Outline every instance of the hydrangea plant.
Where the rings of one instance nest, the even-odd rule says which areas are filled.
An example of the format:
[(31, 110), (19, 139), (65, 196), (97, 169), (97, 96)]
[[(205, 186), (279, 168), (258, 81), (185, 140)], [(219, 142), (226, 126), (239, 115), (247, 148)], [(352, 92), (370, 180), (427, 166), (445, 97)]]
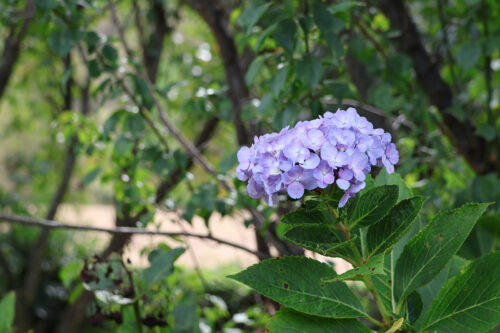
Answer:
[[(390, 135), (376, 128), (352, 108), (334, 113), (328, 112), (318, 119), (300, 122), (296, 126), (256, 138), (252, 147), (242, 147), (238, 154), (239, 165), (236, 171), (240, 180), (248, 180), (248, 194), (255, 199), (264, 198), (271, 206), (277, 203), (279, 193), (286, 193), (293, 199), (303, 198), (302, 207), (283, 216), (280, 222), (285, 226), (284, 239), (327, 257), (344, 259), (352, 265), (352, 269), (338, 275), (331, 261), (294, 256), (265, 260), (230, 277), (245, 284), (283, 306), (268, 324), (270, 332), (475, 332), (488, 332), (500, 324), (500, 285), (496, 278), (500, 273), (500, 253), (494, 252), (470, 262), (456, 254), (488, 207), (489, 203), (468, 203), (456, 209), (440, 212), (428, 221), (419, 216), (426, 198), (414, 195), (394, 171), (399, 155)], [(363, 305), (352, 289), (371, 294), (374, 306)], [(375, 180), (369, 174), (373, 167), (385, 168)]]

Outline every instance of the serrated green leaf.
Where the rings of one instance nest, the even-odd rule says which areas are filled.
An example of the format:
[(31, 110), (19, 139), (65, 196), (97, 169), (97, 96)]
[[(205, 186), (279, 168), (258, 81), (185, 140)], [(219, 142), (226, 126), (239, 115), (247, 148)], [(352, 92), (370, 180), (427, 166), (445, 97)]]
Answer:
[(0, 300), (0, 333), (6, 333), (10, 332), (13, 324), (15, 311), (15, 292), (10, 292)]
[(326, 277), (321, 279), (326, 283), (338, 281), (351, 280), (361, 280), (364, 276), (375, 275), (385, 275), (384, 266), (384, 260), (386, 254), (382, 253), (375, 256), (367, 263), (361, 266), (352, 269), (342, 274), (331, 277)]
[[(448, 280), (457, 275), (460, 270), (466, 265), (467, 265), (469, 261), (460, 257), (455, 255), (441, 272), (432, 281), (428, 283), (424, 286), (418, 289), (423, 305), (422, 314), (426, 313), (431, 303), (436, 297), (442, 287)], [(423, 319), (424, 318), (420, 317), (415, 323), (415, 327), (420, 328)]]
[(453, 210), (444, 211), (440, 213), (422, 230), (408, 242), (397, 262), (395, 271), (394, 292), (395, 299), (398, 301), (408, 295), (413, 291), (431, 281), (442, 270), (464, 242), (477, 221), (490, 204), (470, 203)]
[(335, 333), (339, 332), (348, 333), (368, 333), (373, 332), (355, 319), (339, 319), (325, 318), (307, 315), (287, 308), (281, 308), (270, 321), (267, 326), (270, 333)]
[(500, 252), (495, 252), (478, 259), (469, 264), (455, 277), (446, 283), (432, 303), (423, 320), (423, 330), (441, 330), (455, 332), (473, 333), (490, 331), (500, 324), (500, 278)]
[(383, 219), (369, 227), (366, 236), (367, 250), (370, 256), (390, 250), (396, 243), (410, 228), (417, 217), (423, 205), (425, 198), (417, 196), (402, 201), (395, 205)]
[(348, 219), (348, 224), (351, 229), (355, 227), (367, 227), (381, 220), (390, 210), (396, 203), (399, 193), (398, 185), (385, 185), (384, 186), (376, 187), (351, 200), (346, 207)]
[(318, 224), (329, 224), (329, 221), (322, 210), (313, 210), (299, 209), (286, 214), (281, 218), (281, 222), (291, 226), (307, 225)]
[(252, 266), (241, 272), (229, 277), (249, 286), (265, 296), (297, 311), (312, 315), (331, 318), (352, 318), (365, 316), (365, 312), (359, 300), (343, 282), (339, 282), (324, 284), (320, 278), (332, 275), (333, 269), (328, 265), (306, 257), (282, 257), (284, 258), (269, 259)]
[(176, 248), (167, 251), (163, 251), (153, 257), (150, 267), (146, 268), (142, 273), (143, 279), (147, 287), (155, 283), (164, 279), (173, 273), (174, 266), (173, 265), (175, 261), (185, 250), (184, 248)]
[(295, 227), (285, 233), (284, 237), (295, 244), (322, 255), (334, 257), (349, 257), (353, 254), (349, 248), (353, 243), (355, 245), (358, 239), (358, 235), (355, 235), (348, 240), (341, 233), (326, 225), (304, 225)]

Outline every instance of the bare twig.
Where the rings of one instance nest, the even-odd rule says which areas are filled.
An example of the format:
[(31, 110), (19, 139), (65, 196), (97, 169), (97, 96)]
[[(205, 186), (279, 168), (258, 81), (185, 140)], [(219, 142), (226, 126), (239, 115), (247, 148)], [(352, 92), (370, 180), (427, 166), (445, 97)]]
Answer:
[(119, 234), (124, 235), (142, 235), (161, 236), (176, 237), (183, 236), (210, 240), (218, 243), (239, 249), (262, 259), (268, 257), (262, 253), (258, 252), (236, 243), (218, 238), (210, 234), (200, 234), (185, 232), (168, 232), (155, 230), (151, 230), (131, 227), (125, 227), (105, 228), (89, 226), (85, 226), (66, 224), (52, 220), (30, 218), (28, 217), (0, 215), (0, 221), (20, 224), (28, 226), (33, 226), (50, 229), (60, 229), (78, 231), (97, 232), (101, 232), (115, 235)]

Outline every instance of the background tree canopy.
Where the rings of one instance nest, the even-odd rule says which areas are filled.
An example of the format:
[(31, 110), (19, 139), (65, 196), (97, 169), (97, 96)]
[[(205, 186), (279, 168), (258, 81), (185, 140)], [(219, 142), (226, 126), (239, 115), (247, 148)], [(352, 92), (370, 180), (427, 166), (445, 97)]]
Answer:
[[(286, 241), (278, 218), (297, 206), (291, 199), (273, 208), (248, 197), (245, 184), (235, 179), (236, 150), (252, 143), (254, 137), (350, 105), (376, 125), (391, 133), (401, 155), (397, 171), (413, 193), (430, 196), (423, 210), (423, 220), (440, 209), (456, 207), (468, 201), (495, 202), (459, 251), (460, 259), (474, 259), (496, 248), (500, 230), (500, 2), (493, 0), (415, 0), (331, 1), (309, 0), (242, 1), (230, 0), (107, 0), (0, 0), (0, 210), (2, 222), (15, 215), (58, 221), (61, 205), (104, 204), (114, 206), (116, 227), (158, 228), (157, 211), (168, 211), (189, 224), (195, 216), (201, 217), (209, 228), (216, 230), (218, 225), (209, 221), (212, 216), (244, 216), (246, 226), (255, 234), (256, 246), (242, 249), (261, 259), (277, 255), (304, 255), (304, 250)], [(130, 243), (131, 233), (115, 233), (108, 243), (99, 242), (91, 234), (11, 223), (0, 223), (0, 309), (15, 309), (0, 319), (0, 332), (8, 332), (12, 320), (17, 331), (53, 332), (136, 331), (134, 312), (140, 308), (145, 331), (164, 332), (248, 332), (263, 331), (267, 320), (277, 305), (222, 277), (239, 269), (204, 271), (172, 267), (183, 250), (161, 246), (140, 253), (152, 264), (138, 269), (119, 256)], [(220, 240), (210, 234), (201, 235), (207, 242), (226, 241), (227, 251), (240, 251), (232, 240)], [(357, 295), (365, 304), (370, 302), (367, 290), (360, 289)]]

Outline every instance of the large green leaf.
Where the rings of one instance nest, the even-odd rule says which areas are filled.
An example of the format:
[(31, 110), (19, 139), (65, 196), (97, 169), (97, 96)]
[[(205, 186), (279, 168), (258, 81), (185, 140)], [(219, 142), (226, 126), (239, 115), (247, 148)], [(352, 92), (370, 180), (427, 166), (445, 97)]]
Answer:
[(420, 196), (416, 196), (411, 198), (403, 200), (393, 207), (383, 219), (377, 223), (370, 226), (366, 236), (367, 249), (370, 256), (387, 251), (392, 248), (397, 241), (408, 231), (418, 215), (426, 198)]
[(350, 201), (347, 207), (348, 223), (351, 228), (356, 227), (365, 227), (373, 224), (381, 220), (386, 215), (387, 215), (391, 208), (395, 205), (398, 198), (399, 190), (397, 185), (386, 185), (384, 186), (376, 187), (366, 192)]
[(471, 203), (464, 205), (457, 209), (445, 211), (440, 213), (422, 230), (408, 242), (398, 260), (396, 265), (394, 287), (394, 295), (396, 300), (402, 299), (413, 291), (431, 281), (439, 273), (458, 250), (465, 240), (478, 219), (484, 212), (490, 204)]
[(335, 333), (339, 332), (348, 333), (368, 333), (373, 332), (355, 319), (335, 319), (312, 316), (297, 312), (288, 308), (283, 308), (277, 312), (268, 324), (267, 327), (270, 333)]
[(175, 261), (185, 250), (184, 248), (176, 248), (167, 251), (163, 251), (157, 254), (152, 258), (150, 267), (149, 267), (143, 271), (143, 278), (145, 282), (146, 286), (148, 286), (164, 279), (173, 273), (173, 265)]
[(495, 252), (480, 258), (470, 264), (455, 277), (446, 283), (432, 303), (423, 321), (423, 330), (441, 330), (453, 332), (464, 332), (469, 333), (490, 331), (500, 324), (500, 278), (500, 252)]
[[(426, 313), (431, 303), (436, 297), (442, 287), (446, 282), (457, 274), (468, 262), (467, 260), (455, 255), (446, 266), (433, 280), (422, 287), (418, 289), (423, 305), (422, 314)], [(414, 327), (419, 328), (421, 325), (423, 317), (420, 317), (415, 323)]]
[(356, 243), (357, 239), (357, 235), (355, 235), (350, 239), (346, 239), (341, 232), (338, 231), (327, 225), (322, 225), (316, 224), (314, 225), (305, 225), (294, 227), (285, 233), (285, 238), (294, 243), (305, 248), (322, 255), (334, 257), (348, 257), (352, 255), (350, 251), (349, 246)]
[(11, 332), (11, 328), (13, 323), (15, 310), (15, 292), (10, 292), (0, 300), (0, 333), (6, 333)]
[(298, 210), (291, 212), (287, 214), (282, 217), (281, 222), (291, 226), (307, 225), (318, 224), (327, 224), (328, 220), (322, 210), (314, 210), (298, 209)]
[(328, 265), (306, 257), (285, 257), (283, 258), (269, 259), (252, 266), (241, 272), (230, 277), (251, 287), (265, 296), (297, 311), (317, 316), (335, 318), (353, 318), (366, 315), (360, 302), (344, 282), (339, 282), (324, 284), (321, 278), (334, 274), (333, 269)]

